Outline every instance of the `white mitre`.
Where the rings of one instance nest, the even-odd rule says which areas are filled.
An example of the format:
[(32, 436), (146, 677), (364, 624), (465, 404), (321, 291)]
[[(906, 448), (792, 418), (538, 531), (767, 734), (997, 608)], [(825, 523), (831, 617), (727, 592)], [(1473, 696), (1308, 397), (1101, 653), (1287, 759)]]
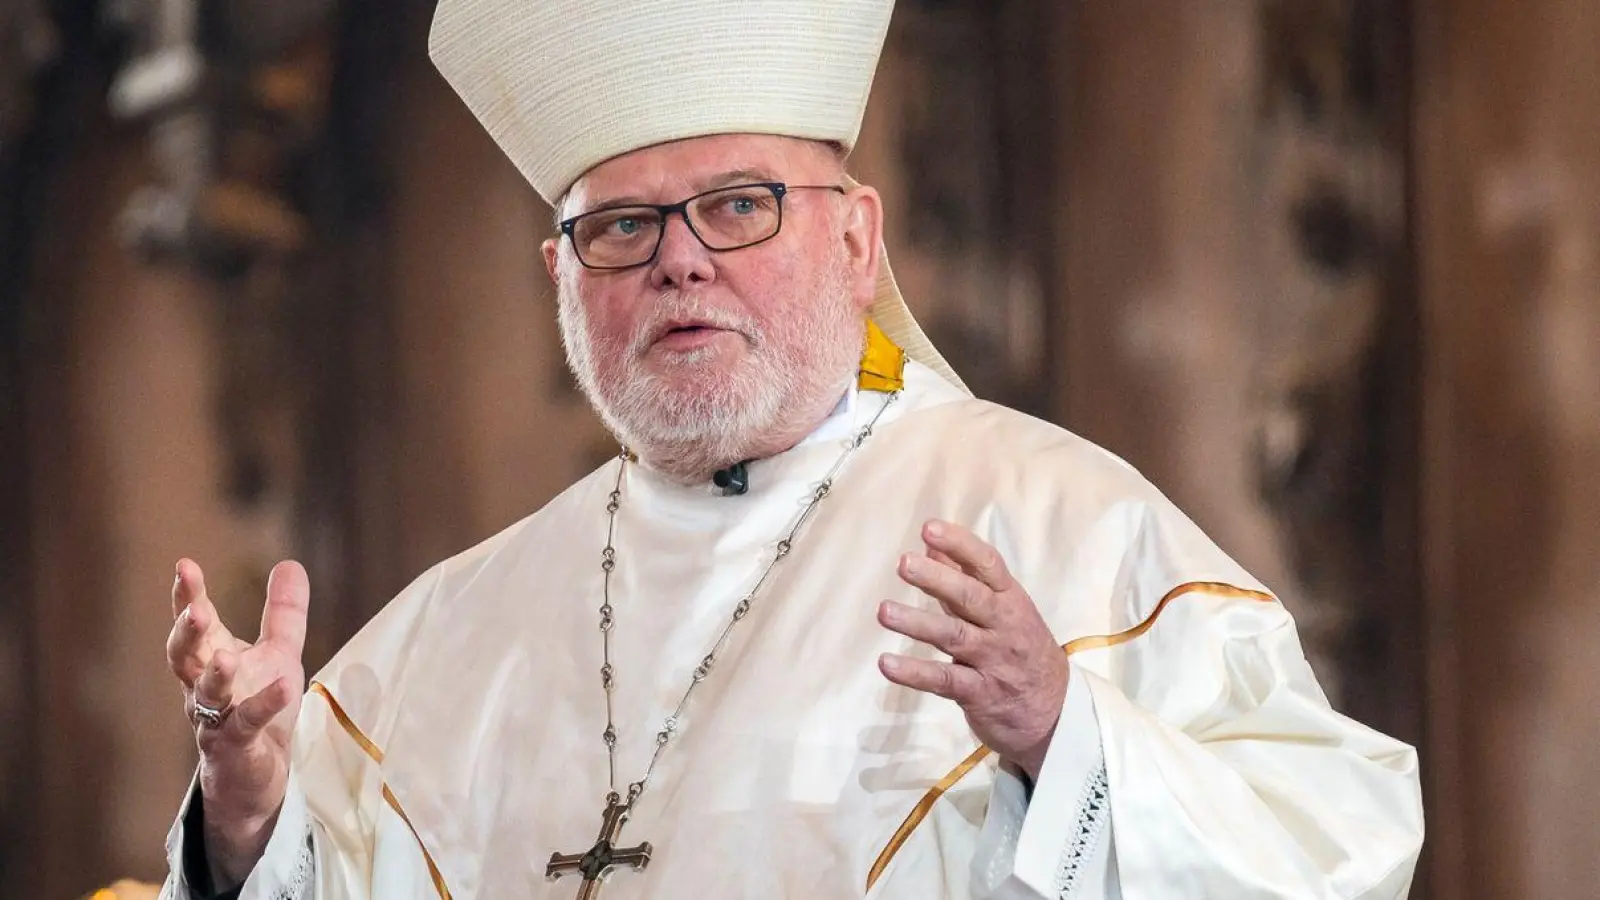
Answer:
[[(836, 142), (848, 151), (856, 142), (894, 0), (439, 0), (430, 39), (430, 54), (437, 67), (539, 194), (553, 206), (582, 174), (608, 159), (655, 144), (711, 134), (760, 133)], [(884, 255), (871, 317), (905, 352), (965, 391), (963, 383), (926, 337), (903, 300)]]

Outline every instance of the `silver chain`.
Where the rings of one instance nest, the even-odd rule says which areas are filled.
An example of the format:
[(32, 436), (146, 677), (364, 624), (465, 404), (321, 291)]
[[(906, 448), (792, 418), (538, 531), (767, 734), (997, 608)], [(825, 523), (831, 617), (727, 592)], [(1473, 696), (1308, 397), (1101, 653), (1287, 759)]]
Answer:
[[(772, 558), (753, 587), (740, 599), (715, 643), (693, 671), (690, 682), (672, 713), (667, 716), (656, 736), (656, 746), (644, 775), (628, 787), (626, 804), (630, 809), (644, 791), (664, 750), (678, 732), (680, 720), (695, 689), (710, 674), (734, 627), (749, 614), (759, 591), (767, 582), (778, 563), (791, 553), (800, 530), (811, 517), (819, 504), (830, 494), (834, 480), (850, 456), (871, 436), (873, 429), (890, 405), (898, 399), (900, 391), (889, 394), (873, 418), (848, 441), (845, 450), (812, 493), (810, 500), (775, 546)], [(606, 727), (602, 736), (608, 752), (610, 800), (618, 803), (616, 751), (618, 735), (614, 722), (613, 707), (615, 669), (611, 661), (611, 633), (615, 623), (614, 609), (611, 602), (611, 579), (617, 563), (615, 544), (617, 514), (621, 507), (623, 481), (628, 463), (637, 461), (637, 457), (625, 446), (619, 456), (617, 478), (606, 507), (608, 518), (607, 542), (602, 554), (603, 600), (600, 610), (600, 628), (603, 639), (603, 661), (601, 679), (606, 705)]]

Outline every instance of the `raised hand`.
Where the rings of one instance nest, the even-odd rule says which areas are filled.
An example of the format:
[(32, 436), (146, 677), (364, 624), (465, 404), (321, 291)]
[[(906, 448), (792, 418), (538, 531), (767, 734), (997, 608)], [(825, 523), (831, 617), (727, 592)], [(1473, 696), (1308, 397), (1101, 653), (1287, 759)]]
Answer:
[(1066, 657), (1029, 595), (1010, 574), (999, 552), (967, 530), (947, 522), (931, 521), (922, 529), (927, 554), (905, 554), (897, 569), (901, 579), (939, 601), (943, 613), (886, 601), (880, 605), (878, 617), (884, 627), (939, 649), (951, 657), (950, 663), (887, 653), (880, 658), (880, 669), (890, 681), (956, 701), (962, 708), (975, 735), (1000, 757), (1021, 767), (1032, 779), (1037, 780), (1063, 705), (1069, 674)]
[(204, 839), (214, 887), (225, 891), (243, 882), (264, 851), (285, 795), (292, 733), (304, 693), (305, 675), (302, 660), (309, 600), (308, 576), (297, 562), (280, 562), (270, 574), (258, 641), (254, 645), (234, 636), (224, 625), (206, 592), (203, 573), (197, 564), (187, 559), (179, 561), (171, 598), (175, 622), (167, 643), (168, 664), (183, 686), (186, 713), (194, 724), (200, 755), (200, 786), (203, 803)]

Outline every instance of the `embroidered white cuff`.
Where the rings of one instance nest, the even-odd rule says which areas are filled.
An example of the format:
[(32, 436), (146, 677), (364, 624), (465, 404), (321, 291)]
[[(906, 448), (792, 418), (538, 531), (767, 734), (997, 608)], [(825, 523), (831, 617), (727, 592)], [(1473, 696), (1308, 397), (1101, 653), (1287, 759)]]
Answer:
[(1099, 897), (1105, 894), (1110, 846), (1110, 810), (1100, 730), (1086, 674), (1070, 663), (1069, 685), (1056, 731), (1030, 799), (1024, 775), (1008, 763), (999, 766), (974, 861), (973, 879), (976, 895), (994, 900), (1040, 900), (1044, 898)]

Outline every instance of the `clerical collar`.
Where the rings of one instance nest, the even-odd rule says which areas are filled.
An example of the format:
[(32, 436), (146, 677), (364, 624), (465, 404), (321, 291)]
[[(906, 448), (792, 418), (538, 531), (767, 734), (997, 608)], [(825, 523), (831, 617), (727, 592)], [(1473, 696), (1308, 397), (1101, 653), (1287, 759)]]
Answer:
[(859, 391), (853, 377), (843, 389), (840, 399), (828, 416), (806, 437), (795, 445), (800, 446), (842, 438), (854, 430)]

